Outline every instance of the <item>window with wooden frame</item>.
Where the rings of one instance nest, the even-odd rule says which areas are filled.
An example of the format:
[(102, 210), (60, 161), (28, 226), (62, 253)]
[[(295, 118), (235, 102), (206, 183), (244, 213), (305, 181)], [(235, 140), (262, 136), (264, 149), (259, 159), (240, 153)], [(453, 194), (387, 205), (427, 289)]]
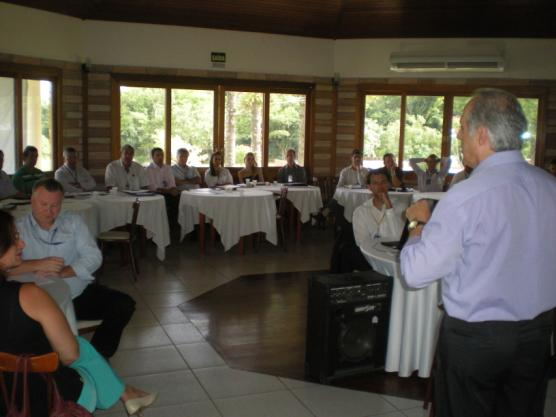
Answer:
[(21, 165), (22, 150), (29, 145), (37, 147), (39, 156), (36, 167), (44, 171), (52, 171), (58, 166), (58, 148), (59, 136), (58, 132), (59, 96), (59, 71), (23, 66), (13, 66), (0, 66), (0, 148), (4, 154), (3, 170), (9, 174), (13, 174)]
[[(472, 89), (449, 86), (433, 86), (388, 88), (367, 85), (360, 88), (362, 114), (361, 119), (361, 143), (364, 150), (364, 165), (371, 168), (378, 168), (383, 165), (382, 158), (385, 153), (393, 153), (399, 166), (406, 171), (410, 170), (409, 159), (415, 157), (426, 157), (431, 154), (451, 157), (452, 161), (450, 172), (454, 173), (463, 169), (460, 146), (457, 137), (462, 112), (472, 93)], [(522, 154), (529, 163), (538, 165), (544, 158), (544, 127), (539, 121), (543, 119), (547, 91), (535, 87), (527, 88), (507, 88), (517, 96), (524, 110), (528, 123), (528, 131), (523, 133)]]
[(296, 149), (298, 162), (305, 165), (305, 152), (308, 127), (311, 85), (273, 84), (264, 82), (228, 82), (207, 79), (156, 81), (148, 79), (134, 79), (122, 77), (113, 81), (114, 128), (113, 157), (118, 159), (120, 146), (130, 143), (135, 149), (135, 160), (146, 166), (150, 161), (150, 150), (156, 146), (165, 150), (165, 159), (168, 164), (174, 160), (177, 149), (186, 148), (190, 151), (189, 162), (192, 166), (207, 167), (213, 150), (223, 150), (225, 166), (242, 167), (246, 152), (254, 152), (258, 166), (264, 167), (285, 165), (285, 151), (290, 148)]

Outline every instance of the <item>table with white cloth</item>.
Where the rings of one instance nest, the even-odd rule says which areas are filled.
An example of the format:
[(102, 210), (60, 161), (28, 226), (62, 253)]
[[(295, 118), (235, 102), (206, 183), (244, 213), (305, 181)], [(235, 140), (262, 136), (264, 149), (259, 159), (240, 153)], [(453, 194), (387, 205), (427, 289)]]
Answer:
[(183, 191), (180, 197), (178, 221), (181, 227), (181, 240), (187, 234), (194, 230), (195, 224), (199, 224), (201, 229), (199, 241), (201, 252), (204, 252), (204, 216), (212, 220), (213, 227), (217, 230), (220, 235), (223, 246), (226, 251), (239, 242), (241, 237), (260, 232), (264, 232), (268, 241), (275, 245), (277, 244), (276, 218), (276, 207), (273, 193), (259, 188), (242, 188), (229, 191), (205, 188)]
[[(372, 196), (372, 192), (366, 188), (360, 188), (338, 187), (335, 191), (333, 198), (344, 208), (344, 218), (350, 223), (352, 223), (353, 213), (355, 209), (369, 200)], [(388, 194), (393, 205), (401, 210), (401, 207), (406, 208), (411, 204), (413, 193), (411, 192), (406, 192), (390, 191)]]
[[(92, 236), (96, 236), (98, 232), (98, 215), (96, 207), (86, 200), (71, 198), (65, 198), (62, 203), (62, 211), (74, 213), (80, 216), (87, 226)], [(15, 208), (10, 211), (16, 220), (31, 212), (31, 203), (15, 199), (8, 199), (3, 201), (0, 207), (7, 205), (11, 207), (15, 204)]]
[(54, 278), (44, 278), (38, 277), (34, 274), (30, 273), (9, 277), (10, 280), (24, 283), (27, 282), (32, 282), (34, 283), (48, 293), (58, 305), (66, 318), (73, 334), (77, 335), (78, 333), (74, 308), (69, 287), (64, 279)]
[(165, 258), (165, 249), (170, 243), (170, 235), (165, 200), (162, 195), (137, 196), (129, 195), (124, 193), (110, 194), (103, 195), (94, 193), (90, 198), (84, 201), (89, 202), (97, 208), (98, 212), (98, 232), (103, 232), (130, 223), (132, 219), (133, 209), (133, 203), (138, 197), (140, 204), (140, 208), (138, 213), (137, 224), (144, 227), (147, 232), (147, 237), (151, 238), (157, 247), (157, 258), (162, 262)]
[(297, 241), (300, 241), (301, 235), (301, 224), (309, 221), (311, 214), (316, 213), (323, 207), (321, 191), (319, 187), (313, 186), (289, 186), (287, 184), (278, 184), (261, 186), (257, 186), (258, 189), (266, 190), (278, 195), (280, 194), (282, 187), (288, 187), (287, 199), (298, 212), (297, 231)]
[(400, 377), (409, 377), (417, 369), (419, 377), (426, 378), (430, 376), (436, 345), (442, 312), (438, 305), (440, 298), (440, 289), (439, 280), (422, 289), (409, 289), (402, 280), (398, 250), (382, 245), (377, 241), (360, 248), (362, 253), (374, 270), (382, 274), (392, 277), (393, 281), (393, 286), (385, 368), (386, 372), (397, 372)]

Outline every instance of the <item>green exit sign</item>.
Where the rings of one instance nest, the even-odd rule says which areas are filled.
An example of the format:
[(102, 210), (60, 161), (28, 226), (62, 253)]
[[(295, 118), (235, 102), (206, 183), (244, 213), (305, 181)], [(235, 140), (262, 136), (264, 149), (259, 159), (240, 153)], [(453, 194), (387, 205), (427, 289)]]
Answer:
[(211, 62), (214, 63), (225, 63), (226, 61), (226, 53), (222, 52), (211, 52)]

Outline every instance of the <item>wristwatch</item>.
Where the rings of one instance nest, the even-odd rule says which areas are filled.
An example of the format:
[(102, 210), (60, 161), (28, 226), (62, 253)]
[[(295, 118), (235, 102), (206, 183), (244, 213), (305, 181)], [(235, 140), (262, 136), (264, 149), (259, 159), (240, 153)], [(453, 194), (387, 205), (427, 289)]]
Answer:
[(417, 220), (411, 220), (408, 225), (408, 230), (411, 231), (415, 229), (419, 226), (421, 225), (425, 225), (427, 223)]

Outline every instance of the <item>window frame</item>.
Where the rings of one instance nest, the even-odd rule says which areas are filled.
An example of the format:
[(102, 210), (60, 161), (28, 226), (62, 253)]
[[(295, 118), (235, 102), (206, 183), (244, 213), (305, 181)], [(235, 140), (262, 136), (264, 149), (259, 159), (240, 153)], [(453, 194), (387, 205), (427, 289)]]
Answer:
[(546, 116), (548, 100), (548, 88), (533, 86), (520, 86), (500, 84), (500, 80), (490, 82), (483, 82), (470, 85), (426, 84), (421, 85), (395, 84), (389, 85), (371, 83), (359, 85), (358, 92), (357, 132), (356, 143), (361, 149), (364, 144), (365, 99), (367, 95), (396, 95), (401, 96), (400, 121), (400, 137), (397, 152), (398, 163), (400, 167), (408, 172), (406, 167), (402, 167), (404, 156), (404, 146), (406, 105), (408, 96), (444, 96), (444, 103), (441, 148), (441, 157), (450, 156), (451, 150), (451, 136), (453, 105), (454, 96), (470, 96), (476, 89), (486, 87), (496, 87), (511, 92), (519, 98), (527, 98), (538, 99), (537, 130), (534, 165), (540, 167), (544, 165), (546, 141)]
[(172, 158), (171, 152), (167, 152), (171, 144), (171, 89), (211, 90), (214, 92), (213, 133), (213, 150), (224, 149), (225, 121), (225, 96), (227, 91), (242, 92), (254, 92), (263, 94), (263, 143), (262, 168), (277, 168), (268, 166), (269, 114), (270, 94), (274, 93), (285, 94), (300, 94), (306, 96), (305, 122), (305, 151), (303, 164), (306, 168), (310, 162), (311, 135), (313, 120), (311, 116), (314, 91), (314, 84), (310, 83), (280, 82), (229, 79), (207, 78), (197, 77), (151, 76), (128, 74), (113, 74), (111, 82), (112, 114), (112, 139), (111, 154), (113, 160), (119, 158), (121, 146), (120, 125), (120, 111), (121, 107), (120, 92), (120, 86), (155, 88), (164, 88), (166, 97), (165, 130), (165, 163), (170, 165)]
[(22, 85), (23, 80), (48, 81), (52, 83), (52, 172), (56, 170), (62, 159), (62, 139), (61, 130), (62, 123), (61, 118), (62, 110), (62, 69), (30, 65), (0, 63), (0, 77), (13, 78), (15, 82), (14, 85), (14, 108), (15, 148), (16, 152), (15, 159), (15, 166), (20, 168), (22, 163), (23, 141), (23, 108)]

